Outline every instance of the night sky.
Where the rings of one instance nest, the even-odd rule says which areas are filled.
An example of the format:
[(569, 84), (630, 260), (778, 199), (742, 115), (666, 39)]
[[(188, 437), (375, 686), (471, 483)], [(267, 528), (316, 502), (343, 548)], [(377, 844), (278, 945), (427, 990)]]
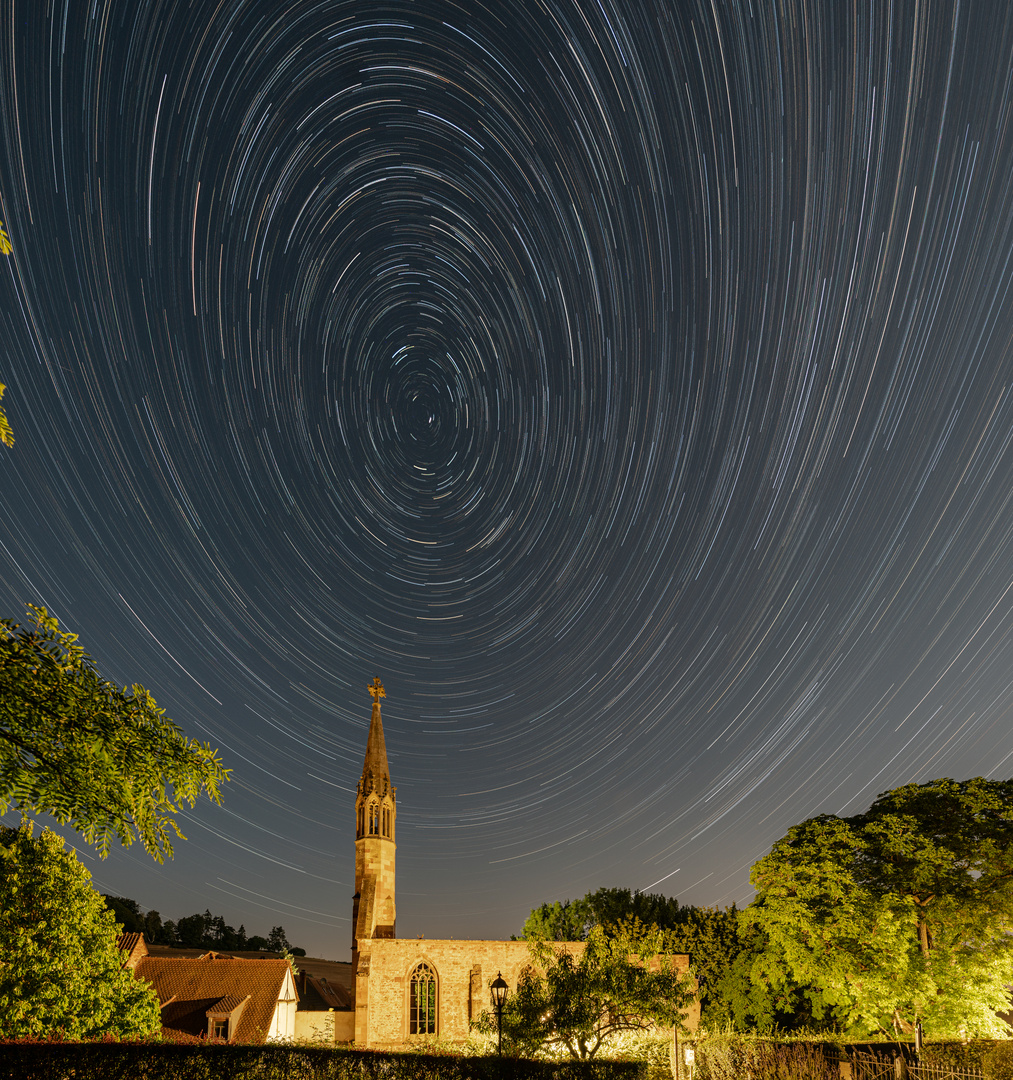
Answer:
[(0, 213), (14, 250), (0, 261), (0, 379), (17, 444), (0, 455), (0, 608), (11, 617), (40, 602), (74, 630), (110, 679), (143, 683), (186, 733), (211, 742), (234, 771), (223, 806), (185, 813), (175, 861), (159, 868), (137, 847), (87, 862), (99, 886), (174, 918), (208, 907), (258, 934), (278, 923), (312, 955), (349, 956), (355, 786), (362, 767), (374, 675), (385, 682), (384, 727), (398, 802), (398, 935), (509, 937), (534, 905), (610, 884), (655, 890), (701, 905), (749, 901), (748, 869), (790, 825), (818, 813), (859, 812), (886, 788), (943, 777), (1013, 775), (1013, 9), (1007, 4), (544, 0), (0, 0)]

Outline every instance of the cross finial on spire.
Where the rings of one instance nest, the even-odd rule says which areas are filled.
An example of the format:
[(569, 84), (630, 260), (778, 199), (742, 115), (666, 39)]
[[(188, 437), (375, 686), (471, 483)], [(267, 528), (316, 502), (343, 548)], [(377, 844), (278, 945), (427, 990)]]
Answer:
[(385, 690), (379, 677), (374, 677), (373, 683), (367, 687), (368, 691), (372, 697), (374, 701), (378, 703), (380, 698), (386, 698)]

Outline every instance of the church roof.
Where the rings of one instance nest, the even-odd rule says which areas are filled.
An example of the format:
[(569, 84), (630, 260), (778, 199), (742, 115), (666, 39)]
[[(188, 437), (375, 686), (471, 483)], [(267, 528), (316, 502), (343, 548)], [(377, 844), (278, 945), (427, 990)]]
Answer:
[[(362, 790), (367, 791), (373, 788), (383, 791), (390, 787), (390, 777), (380, 707), (380, 698), (386, 695), (379, 678), (375, 678), (373, 683), (368, 689), (374, 699), (368, 736), (361, 783)], [(372, 786), (367, 782), (372, 778)]]

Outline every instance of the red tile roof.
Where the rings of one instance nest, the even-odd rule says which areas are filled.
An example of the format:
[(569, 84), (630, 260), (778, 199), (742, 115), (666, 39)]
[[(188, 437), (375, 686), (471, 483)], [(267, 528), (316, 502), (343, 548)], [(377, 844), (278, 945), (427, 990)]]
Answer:
[(263, 1043), (269, 1033), (275, 1009), (286, 987), (286, 978), (291, 970), (286, 960), (244, 960), (213, 958), (173, 958), (146, 956), (137, 963), (135, 974), (153, 984), (162, 1006), (162, 1028), (201, 1036), (208, 1031), (208, 1011), (218, 1012), (226, 999), (235, 999), (237, 1005), (248, 997), (231, 1040), (236, 1042)]
[(299, 1002), (297, 1007), (299, 1011), (325, 1011), (329, 1009), (347, 1010), (351, 1008), (350, 996), (343, 986), (331, 984), (326, 977), (316, 977), (300, 969), (296, 982), (299, 993)]
[(117, 949), (127, 954), (124, 960), (124, 966), (134, 969), (141, 957), (145, 956), (149, 953), (142, 933), (121, 933), (117, 938)]
[(220, 1000), (207, 1010), (207, 1015), (218, 1017), (231, 1015), (239, 1005), (243, 1004), (247, 999), (241, 999), (234, 995), (228, 995)]

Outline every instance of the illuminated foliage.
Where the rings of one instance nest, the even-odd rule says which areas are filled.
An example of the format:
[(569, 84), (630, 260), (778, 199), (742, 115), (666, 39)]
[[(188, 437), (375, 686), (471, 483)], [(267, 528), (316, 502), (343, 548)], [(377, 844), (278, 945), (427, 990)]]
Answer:
[(0, 814), (13, 808), (24, 814), (49, 814), (62, 823), (69, 823), (105, 857), (114, 838), (127, 847), (136, 838), (158, 863), (173, 852), (170, 833), (182, 837), (173, 816), (184, 804), (192, 806), (204, 791), (216, 803), (228, 773), (210, 746), (187, 738), (139, 684), (123, 691), (101, 677), (93, 661), (77, 643), (77, 636), (60, 631), (58, 624), (44, 609), (31, 607), (35, 623), (26, 627), (0, 619)]
[(739, 993), (738, 985), (727, 981), (724, 975), (745, 947), (739, 936), (737, 913), (734, 907), (725, 910), (682, 905), (673, 897), (618, 888), (603, 887), (579, 899), (544, 904), (532, 910), (523, 927), (522, 938), (528, 940), (583, 941), (595, 926), (611, 927), (637, 919), (643, 925), (656, 927), (664, 932), (664, 953), (689, 953), (698, 982), (702, 1024), (712, 1030), (726, 1028), (743, 1009), (735, 1004)]
[[(0, 443), (12, 448), (14, 442), (14, 438), (13, 431), (3, 409), (0, 406)], [(0, 384), (0, 397), (1, 399), (6, 388), (4, 384)]]
[(160, 1011), (153, 989), (122, 966), (123, 958), (116, 948), (117, 926), (99, 894), (91, 886), (90, 875), (60, 838), (47, 830), (35, 839), (28, 824), (19, 829), (0, 829), (0, 989), (0, 1030), (6, 1038), (58, 1036), (78, 1038), (109, 1033), (124, 1036), (152, 1034), (160, 1030)]
[(959, 782), (944, 779), (923, 785), (908, 785), (881, 795), (867, 813), (846, 819), (823, 815), (796, 826), (752, 869), (757, 898), (741, 917), (768, 937), (767, 948), (754, 958), (750, 974), (755, 984), (775, 988), (802, 985), (816, 1017), (836, 1016), (842, 1023), (870, 1029), (909, 1028), (919, 1019), (931, 1035), (992, 1035), (1009, 1033), (995, 1013), (1008, 1008), (1008, 987), (1013, 977), (1013, 782), (978, 779)]
[[(577, 956), (563, 944), (536, 940), (530, 944), (533, 966), (522, 973), (516, 993), (509, 996), (503, 1011), (503, 1045), (511, 1052), (530, 1055), (543, 1048), (564, 1048), (573, 1059), (591, 1059), (610, 1036), (626, 1031), (638, 1031), (679, 1023), (694, 997), (691, 980), (677, 971), (667, 957), (658, 955), (664, 949), (664, 937), (655, 927), (646, 928), (636, 920), (607, 929), (597, 924), (589, 931), (582, 954)], [(497, 1033), (496, 1015), (485, 1012), (475, 1026), (487, 1034)]]
[(663, 929), (675, 926), (679, 921), (681, 909), (677, 900), (660, 894), (650, 894), (623, 888), (602, 887), (578, 900), (548, 903), (532, 910), (524, 925), (521, 936), (524, 940), (544, 940), (571, 941), (584, 940), (595, 925), (611, 926), (635, 918), (646, 926), (654, 925)]

